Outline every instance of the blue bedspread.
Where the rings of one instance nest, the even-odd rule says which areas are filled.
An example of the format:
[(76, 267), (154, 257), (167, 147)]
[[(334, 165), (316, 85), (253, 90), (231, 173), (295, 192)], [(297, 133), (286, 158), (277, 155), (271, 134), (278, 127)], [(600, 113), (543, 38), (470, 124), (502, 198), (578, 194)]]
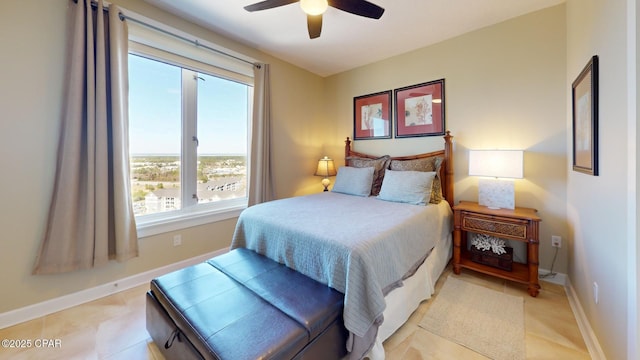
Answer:
[[(345, 326), (356, 338), (369, 339), (373, 333), (374, 340), (385, 308), (384, 295), (402, 283), (424, 260), (444, 231), (451, 231), (451, 211), (447, 203), (423, 206), (383, 201), (372, 197), (363, 197), (328, 192), (267, 202), (247, 208), (239, 217), (232, 243), (231, 248), (246, 247), (300, 272), (345, 294), (344, 315)], [(350, 336), (350, 342), (358, 340)]]

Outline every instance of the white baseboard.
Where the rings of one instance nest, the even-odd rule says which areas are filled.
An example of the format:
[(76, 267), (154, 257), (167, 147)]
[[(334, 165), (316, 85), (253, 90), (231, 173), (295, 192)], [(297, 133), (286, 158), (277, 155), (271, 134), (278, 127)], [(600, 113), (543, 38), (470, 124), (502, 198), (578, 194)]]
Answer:
[(44, 316), (75, 306), (126, 290), (150, 282), (152, 279), (165, 274), (188, 266), (200, 263), (228, 251), (227, 249), (223, 249), (201, 255), (175, 263), (104, 284), (52, 299), (0, 314), (0, 329)]
[(590, 355), (593, 360), (606, 360), (606, 357), (593, 330), (592, 329), (575, 291), (568, 278), (565, 288), (569, 302), (586, 345)]

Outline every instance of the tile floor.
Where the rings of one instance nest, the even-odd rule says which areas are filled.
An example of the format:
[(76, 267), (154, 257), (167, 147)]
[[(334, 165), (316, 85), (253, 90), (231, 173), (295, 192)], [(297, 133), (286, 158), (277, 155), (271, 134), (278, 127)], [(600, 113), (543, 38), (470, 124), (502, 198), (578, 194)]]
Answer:
[[(31, 347), (23, 349), (11, 349), (0, 347), (0, 359), (128, 359), (164, 359), (146, 331), (145, 324), (145, 296), (148, 286), (144, 285), (43, 317), (0, 330), (0, 339), (32, 339)], [(527, 359), (590, 359), (564, 290), (561, 286), (543, 282), (541, 291), (537, 298), (527, 296), (526, 286), (463, 270), (461, 277), (468, 281), (510, 294), (522, 296), (525, 302), (526, 351)], [(477, 353), (425, 331), (417, 325), (433, 301), (429, 300), (422, 303), (406, 324), (384, 343), (388, 360), (399, 359), (487, 359)], [(451, 271), (447, 269), (438, 282), (435, 296)], [(43, 340), (36, 343), (33, 339), (48, 339), (53, 347), (43, 347)]]

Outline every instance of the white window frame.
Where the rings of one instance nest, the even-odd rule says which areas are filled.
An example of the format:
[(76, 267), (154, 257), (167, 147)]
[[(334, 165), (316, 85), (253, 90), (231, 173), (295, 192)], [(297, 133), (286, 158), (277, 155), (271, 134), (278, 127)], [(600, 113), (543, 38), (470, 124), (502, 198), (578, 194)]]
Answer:
[[(196, 193), (197, 159), (197, 142), (192, 138), (197, 132), (197, 109), (195, 105), (197, 97), (197, 80), (193, 78), (199, 72), (208, 74), (244, 84), (248, 86), (248, 103), (247, 146), (250, 144), (250, 137), (253, 90), (253, 78), (247, 75), (223, 69), (211, 64), (177, 55), (173, 53), (133, 41), (129, 41), (129, 53), (180, 67), (189, 71), (182, 71), (182, 84), (191, 82), (192, 86), (183, 87), (182, 109), (181, 170), (181, 209), (173, 211), (137, 216), (136, 220), (138, 236), (141, 238), (234, 218), (238, 217), (248, 204), (248, 192), (246, 197), (201, 204), (197, 204), (197, 198), (191, 198)], [(250, 163), (250, 152), (247, 147), (247, 187), (248, 187), (248, 167)]]

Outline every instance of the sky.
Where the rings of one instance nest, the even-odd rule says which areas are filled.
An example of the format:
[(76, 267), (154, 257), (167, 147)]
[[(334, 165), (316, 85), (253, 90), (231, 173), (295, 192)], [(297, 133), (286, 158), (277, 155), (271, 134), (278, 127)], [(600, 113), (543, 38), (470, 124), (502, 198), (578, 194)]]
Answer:
[[(181, 139), (181, 69), (176, 66), (129, 54), (129, 121), (130, 151), (131, 155), (148, 154), (179, 154)], [(197, 97), (198, 107), (198, 132), (197, 136), (199, 141), (198, 154), (246, 154), (247, 144), (248, 86), (235, 82), (200, 73), (198, 83)]]

